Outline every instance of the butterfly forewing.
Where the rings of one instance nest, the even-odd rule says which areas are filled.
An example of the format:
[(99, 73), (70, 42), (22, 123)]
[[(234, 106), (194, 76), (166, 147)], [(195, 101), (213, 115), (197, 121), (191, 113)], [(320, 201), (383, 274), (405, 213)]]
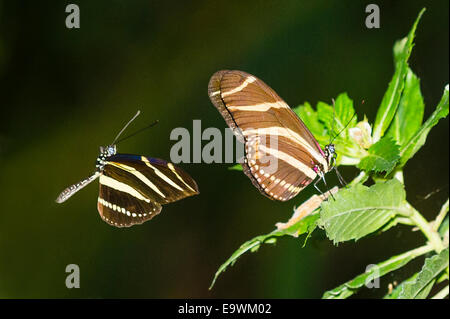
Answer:
[(185, 172), (180, 168), (172, 164), (161, 159), (154, 158), (150, 158), (143, 156), (127, 154), (118, 154), (109, 157), (104, 172), (109, 173), (116, 169), (120, 170), (123, 175), (127, 177), (130, 182), (135, 181), (139, 182), (142, 188), (148, 188), (148, 190), (158, 202), (164, 204), (176, 201), (186, 197), (194, 195), (199, 193), (196, 182)]
[(289, 107), (272, 89), (259, 79), (242, 71), (219, 71), (212, 76), (209, 85), (209, 97), (224, 118), (227, 123), (245, 145), (245, 158), (242, 164), (245, 173), (259, 190), (263, 194), (270, 198), (284, 201), (293, 197), (313, 180), (318, 175), (314, 169), (318, 165), (325, 171), (329, 170), (323, 152), (314, 137), (305, 125)]
[(117, 154), (108, 158), (100, 178), (100, 192), (98, 202), (99, 213), (106, 222), (119, 227), (124, 227), (141, 223), (152, 218), (161, 211), (161, 205), (176, 201), (186, 197), (198, 194), (198, 188), (195, 182), (189, 175), (179, 168), (168, 162), (158, 159), (135, 155), (123, 154)]

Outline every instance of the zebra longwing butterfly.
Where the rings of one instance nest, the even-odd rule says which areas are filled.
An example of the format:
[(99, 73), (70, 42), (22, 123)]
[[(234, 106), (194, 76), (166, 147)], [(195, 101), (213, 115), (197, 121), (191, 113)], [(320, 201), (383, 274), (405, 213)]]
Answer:
[[(208, 94), (213, 104), (219, 111), (228, 125), (235, 133), (240, 141), (244, 143), (245, 155), (241, 163), (244, 172), (261, 193), (271, 199), (283, 201), (287, 201), (295, 196), (304, 188), (319, 176), (325, 183), (324, 174), (334, 168), (336, 156), (334, 145), (330, 143), (323, 150), (312, 134), (301, 120), (279, 96), (265, 83), (253, 75), (240, 71), (221, 70), (215, 73), (209, 81)], [(262, 160), (265, 155), (269, 155), (277, 161), (276, 169), (269, 171), (267, 162)]]
[(164, 160), (137, 155), (117, 153), (115, 142), (126, 127), (140, 113), (138, 112), (121, 131), (111, 145), (104, 147), (100, 147), (100, 154), (96, 161), (96, 170), (91, 176), (65, 189), (56, 200), (57, 204), (65, 201), (75, 193), (98, 177), (100, 186), (97, 207), (101, 218), (110, 225), (118, 227), (128, 227), (139, 224), (151, 219), (160, 213), (162, 205), (182, 199), (186, 197), (199, 194), (197, 184), (188, 174), (178, 167)]

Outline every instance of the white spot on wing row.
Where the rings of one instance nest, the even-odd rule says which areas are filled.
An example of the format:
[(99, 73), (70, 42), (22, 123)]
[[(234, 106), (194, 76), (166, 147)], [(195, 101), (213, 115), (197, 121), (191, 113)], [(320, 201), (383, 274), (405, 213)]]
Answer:
[[(99, 197), (98, 200), (99, 203), (105, 207), (107, 207), (117, 212), (122, 213), (125, 215), (133, 217), (146, 217), (146, 216), (151, 214), (153, 212), (146, 213), (140, 214), (142, 213), (135, 214), (137, 213), (132, 213), (126, 209), (115, 204), (113, 204)], [(155, 211), (155, 208), (153, 208), (153, 211)]]

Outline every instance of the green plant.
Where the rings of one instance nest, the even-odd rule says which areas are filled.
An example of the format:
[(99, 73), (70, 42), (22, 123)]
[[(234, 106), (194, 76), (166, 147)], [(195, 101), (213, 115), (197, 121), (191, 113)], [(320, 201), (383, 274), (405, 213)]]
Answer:
[[(426, 240), (423, 246), (408, 251), (379, 263), (368, 271), (337, 287), (324, 293), (323, 298), (346, 298), (355, 293), (370, 280), (383, 276), (404, 266), (417, 257), (429, 254), (421, 270), (389, 292), (384, 298), (426, 298), (435, 284), (447, 281), (445, 287), (433, 298), (445, 298), (449, 291), (448, 220), (449, 200), (445, 203), (434, 221), (429, 222), (407, 201), (403, 180), (403, 168), (406, 164), (424, 144), (431, 128), (437, 124), (440, 119), (446, 117), (449, 111), (449, 86), (445, 87), (442, 98), (431, 116), (423, 123), (424, 106), (419, 79), (408, 66), (408, 59), (412, 50), (415, 31), (424, 9), (419, 14), (408, 36), (396, 42), (394, 48), (395, 72), (380, 105), (372, 128), (366, 117), (359, 122), (354, 115), (353, 101), (344, 92), (336, 98), (335, 107), (320, 101), (315, 109), (306, 103), (294, 109), (310, 129), (322, 147), (334, 136), (341, 132), (335, 139), (336, 150), (339, 155), (337, 165), (353, 165), (360, 169), (359, 175), (345, 188), (340, 190), (334, 195), (335, 199), (324, 201), (326, 196), (314, 196), (299, 207), (290, 221), (286, 224), (277, 224), (278, 228), (269, 234), (258, 236), (243, 244), (218, 270), (211, 285), (210, 290), (218, 276), (247, 251), (255, 252), (262, 244), (275, 243), (278, 237), (307, 234), (307, 238), (315, 229), (323, 229), (329, 239), (336, 243), (352, 240), (357, 240), (374, 232), (381, 233), (400, 223), (420, 229)], [(371, 182), (371, 187), (363, 184), (367, 182)], [(347, 123), (349, 128), (345, 129)]]

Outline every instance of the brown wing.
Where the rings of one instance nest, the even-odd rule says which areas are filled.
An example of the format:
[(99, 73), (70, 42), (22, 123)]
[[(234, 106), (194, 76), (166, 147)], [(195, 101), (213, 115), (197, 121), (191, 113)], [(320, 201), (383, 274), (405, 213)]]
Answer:
[(159, 214), (162, 208), (161, 204), (154, 201), (147, 201), (143, 199), (139, 199), (132, 195), (104, 185), (100, 182), (100, 187), (97, 208), (102, 219), (110, 225), (118, 227), (129, 227), (137, 224), (141, 224)]
[(245, 173), (262, 194), (272, 199), (285, 201), (295, 196), (317, 176), (315, 169), (317, 167), (324, 171), (329, 170), (322, 150), (314, 137), (304, 124), (282, 99), (267, 85), (256, 77), (241, 71), (225, 71), (216, 72), (210, 79), (208, 90), (211, 101), (221, 114), (229, 126), (244, 144), (245, 154), (242, 164)]
[(158, 159), (135, 155), (125, 154), (117, 154), (108, 158), (100, 177), (100, 190), (98, 202), (98, 209), (102, 219), (112, 225), (119, 227), (128, 227), (136, 224), (140, 224), (156, 216), (162, 210), (162, 205), (176, 201), (199, 193), (196, 183), (190, 176), (181, 169), (168, 162)]

